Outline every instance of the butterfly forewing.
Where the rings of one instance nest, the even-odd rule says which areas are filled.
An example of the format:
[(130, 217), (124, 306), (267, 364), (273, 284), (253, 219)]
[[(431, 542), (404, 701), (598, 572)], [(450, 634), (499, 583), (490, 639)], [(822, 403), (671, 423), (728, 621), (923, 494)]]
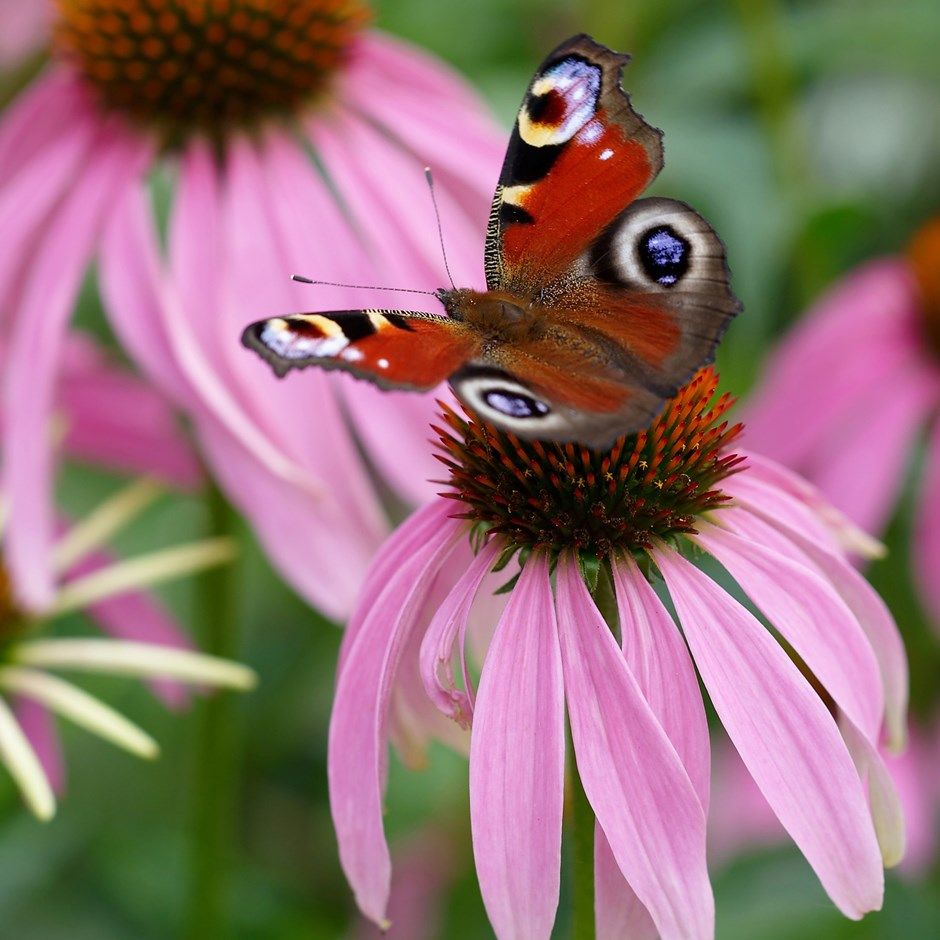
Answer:
[(586, 246), (652, 181), (662, 166), (661, 133), (644, 122), (634, 110), (620, 85), (620, 70), (630, 57), (615, 53), (582, 34), (560, 45), (541, 65), (527, 91), (511, 137), (492, 208), (485, 251), (487, 284), (491, 289), (504, 288), (526, 294), (564, 277)]
[(479, 339), (461, 324), (448, 318), (431, 314), (397, 310), (365, 310), (298, 314), (259, 321), (250, 325), (241, 336), (243, 344), (261, 355), (281, 377), (290, 370), (315, 365), (325, 369), (338, 368), (387, 388), (429, 390), (447, 379), (476, 352), (479, 346)]

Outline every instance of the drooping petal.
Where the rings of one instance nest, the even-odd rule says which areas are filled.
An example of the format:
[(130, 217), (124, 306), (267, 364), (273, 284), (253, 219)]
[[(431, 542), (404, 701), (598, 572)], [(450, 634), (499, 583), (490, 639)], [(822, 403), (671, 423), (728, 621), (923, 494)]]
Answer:
[(683, 763), (707, 816), (709, 804), (710, 744), (704, 704), (691, 658), (680, 633), (671, 616), (630, 555), (613, 559), (612, 568), (620, 617), (621, 643), (626, 661), (650, 707)]
[(888, 608), (875, 590), (843, 556), (826, 550), (789, 523), (764, 510), (756, 503), (746, 507), (733, 507), (720, 513), (722, 525), (757, 542), (772, 546), (783, 554), (803, 563), (807, 561), (832, 585), (848, 606), (866, 634), (879, 664), (885, 700), (885, 718), (889, 744), (892, 749), (901, 750), (905, 738), (908, 695), (908, 666), (902, 638)]
[(934, 621), (935, 626), (940, 632), (940, 424), (935, 424), (930, 433), (925, 464), (919, 492), (919, 504), (915, 515), (916, 519), (912, 557), (914, 575), (922, 597)]
[(844, 601), (818, 574), (759, 543), (706, 523), (699, 526), (699, 534), (693, 538), (725, 567), (821, 682), (839, 707), (870, 741), (877, 743), (884, 709), (884, 697), (878, 665), (868, 639)]
[(576, 759), (584, 789), (623, 875), (650, 914), (664, 940), (713, 936), (714, 906), (705, 861), (705, 815), (700, 800), (676, 752), (642, 694), (612, 634), (591, 599), (575, 562), (563, 557), (557, 566), (557, 611), (569, 718)]
[(595, 827), (594, 840), (595, 917), (595, 940), (658, 940), (659, 934), (648, 912), (624, 878), (610, 847), (602, 827), (598, 823)]
[(467, 689), (458, 689), (454, 678), (453, 663), (456, 645), (462, 658), (464, 654), (457, 642), (464, 634), (471, 607), (481, 584), (492, 567), (502, 545), (496, 538), (483, 547), (447, 596), (431, 621), (422, 643), (420, 654), (421, 675), (427, 694), (444, 715), (468, 727), (472, 713), (472, 707)]
[(342, 866), (361, 911), (378, 924), (384, 923), (390, 883), (390, 861), (382, 820), (382, 798), (387, 766), (387, 725), (390, 703), (400, 658), (412, 630), (416, 629), (421, 611), (436, 574), (457, 539), (462, 537), (464, 527), (452, 522), (428, 533), (428, 538), (409, 555), (401, 557), (378, 596), (371, 595), (368, 611), (355, 635), (346, 635), (343, 663), (338, 675), (328, 741), (328, 767), (330, 802)]
[(819, 876), (824, 888), (843, 913), (854, 919), (880, 907), (883, 893), (883, 875), (880, 852), (859, 777), (833, 719), (820, 698), (770, 633), (746, 610), (703, 573), (674, 550), (656, 550), (652, 555), (665, 579), (696, 664), (722, 723), (772, 808)]
[(140, 170), (147, 153), (146, 145), (118, 136), (102, 141), (95, 159), (85, 166), (50, 225), (42, 244), (36, 254), (15, 321), (5, 379), (6, 443), (4, 450), (5, 487), (11, 506), (5, 553), (21, 602), (30, 610), (48, 607), (53, 595), (48, 553), (55, 525), (50, 500), (53, 463), (49, 421), (54, 403), (55, 382), (61, 358), (66, 323), (101, 229), (116, 200)]
[(510, 598), (486, 656), (475, 707), (471, 737), (470, 776), (471, 827), (478, 879), (486, 910), (499, 940), (549, 940), (559, 897), (565, 747), (562, 667), (547, 559), (538, 553), (529, 558)]

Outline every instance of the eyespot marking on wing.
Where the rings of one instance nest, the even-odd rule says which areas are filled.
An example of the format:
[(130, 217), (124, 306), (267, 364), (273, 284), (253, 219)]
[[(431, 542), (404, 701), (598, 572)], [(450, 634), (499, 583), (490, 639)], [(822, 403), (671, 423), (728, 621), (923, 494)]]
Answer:
[(519, 114), (518, 127), (520, 136), (525, 143), (535, 148), (562, 144), (574, 137), (594, 117), (601, 88), (602, 72), (598, 66), (579, 56), (572, 55), (556, 63), (539, 76), (532, 85), (529, 99)]
[(644, 270), (650, 279), (665, 287), (673, 286), (683, 277), (689, 267), (691, 248), (690, 242), (669, 225), (657, 225), (641, 235), (637, 243), (637, 251)]

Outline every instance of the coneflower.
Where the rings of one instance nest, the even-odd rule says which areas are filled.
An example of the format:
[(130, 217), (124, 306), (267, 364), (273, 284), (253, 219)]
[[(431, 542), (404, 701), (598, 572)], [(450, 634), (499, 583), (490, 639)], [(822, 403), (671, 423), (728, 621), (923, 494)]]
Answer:
[[(428, 396), (382, 396), (373, 389), (311, 371), (282, 384), (268, 381), (263, 364), (246, 360), (237, 342), (244, 325), (255, 318), (315, 307), (374, 306), (381, 294), (291, 284), (287, 277), (295, 270), (328, 280), (422, 289), (440, 287), (440, 249), (422, 168), (435, 167), (455, 277), (474, 284), (487, 207), (501, 154), (499, 136), (468, 89), (441, 64), (367, 27), (370, 7), (360, 0), (59, 0), (54, 4), (50, 65), (22, 92), (0, 118), (0, 222), (7, 247), (0, 258), (1, 319), (9, 326), (9, 366), (4, 369), (6, 489), (12, 505), (6, 557), (19, 590), (31, 608), (49, 604), (54, 589), (47, 558), (54, 531), (48, 426), (65, 329), (84, 280), (92, 269), (114, 332), (143, 372), (191, 418), (211, 470), (232, 501), (251, 519), (266, 550), (288, 579), (317, 606), (337, 619), (347, 614), (364, 568), (387, 530), (375, 472), (405, 501), (424, 499), (430, 463), (423, 437), (434, 403)], [(419, 207), (426, 207), (427, 225), (414, 222)]]
[[(330, 793), (342, 864), (362, 910), (379, 924), (384, 920), (391, 868), (381, 820), (388, 741), (416, 743), (440, 731), (433, 714), (470, 726), (470, 816), (477, 871), (488, 915), (499, 938), (534, 940), (551, 935), (559, 894), (567, 713), (576, 771), (597, 821), (594, 851), (597, 936), (611, 938), (658, 932), (665, 939), (713, 936), (714, 914), (704, 848), (709, 792), (709, 737), (696, 669), (722, 723), (758, 786), (841, 910), (854, 919), (881, 905), (884, 864), (894, 864), (903, 852), (899, 804), (876, 747), (884, 730), (900, 744), (906, 701), (906, 662), (895, 626), (881, 601), (847, 561), (841, 542), (864, 544), (809, 486), (774, 464), (734, 451), (741, 428), (723, 420), (731, 399), (715, 396), (717, 376), (706, 368), (683, 389), (648, 430), (597, 453), (572, 445), (527, 443), (445, 408), (440, 433), (441, 457), (449, 472), (445, 497), (414, 514), (390, 539), (374, 563), (344, 641), (329, 741)], [(716, 572), (717, 561), (775, 630), (773, 634)], [(511, 591), (494, 625), (493, 591)], [(470, 649), (486, 647), (477, 685)]]

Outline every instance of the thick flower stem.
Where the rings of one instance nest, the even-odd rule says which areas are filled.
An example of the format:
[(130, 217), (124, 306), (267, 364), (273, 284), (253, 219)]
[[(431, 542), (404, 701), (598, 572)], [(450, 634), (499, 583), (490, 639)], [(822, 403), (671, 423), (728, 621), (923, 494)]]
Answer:
[[(190, 829), (192, 842), (189, 907), (184, 935), (191, 940), (226, 937), (228, 931), (228, 883), (231, 864), (237, 777), (237, 717), (234, 691), (218, 691), (200, 704), (194, 741), (195, 750)], [(199, 607), (202, 628), (198, 636), (204, 651), (231, 659), (237, 654), (236, 606), (235, 601), (236, 573), (232, 564), (207, 571), (200, 578)], [(212, 486), (207, 498), (211, 535), (231, 535), (235, 516), (220, 492)]]

